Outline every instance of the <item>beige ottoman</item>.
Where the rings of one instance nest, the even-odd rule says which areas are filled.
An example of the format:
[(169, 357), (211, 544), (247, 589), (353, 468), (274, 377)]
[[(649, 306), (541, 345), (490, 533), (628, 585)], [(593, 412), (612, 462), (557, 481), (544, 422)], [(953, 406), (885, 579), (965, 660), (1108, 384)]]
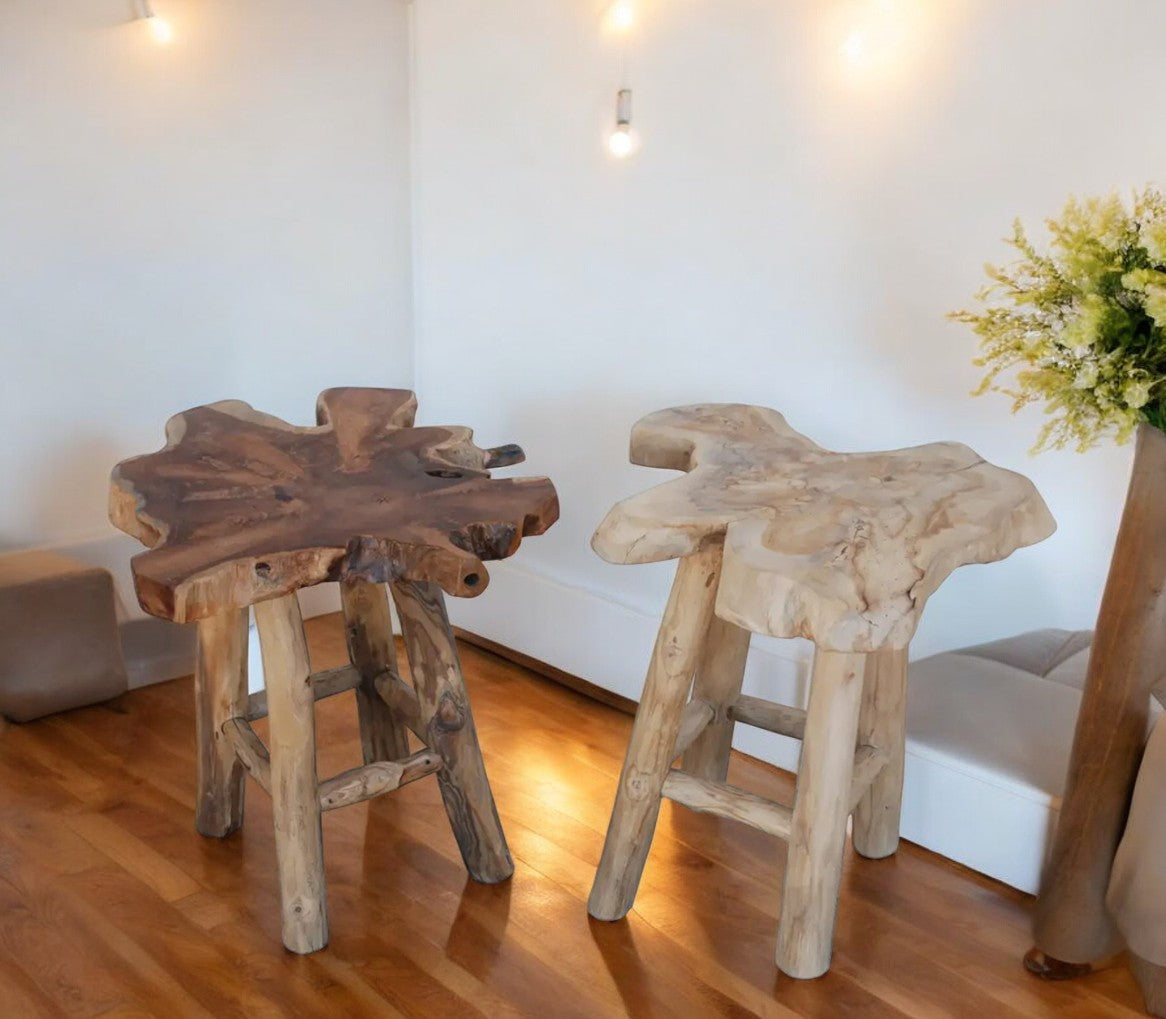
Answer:
[(120, 648), (110, 573), (52, 553), (26, 552), (0, 556), (0, 715), (22, 723), (45, 715), (110, 699), (127, 690), (127, 679)]
[(1031, 894), (1037, 891), (1048, 841), (1056, 825), (1089, 652), (1090, 632), (1047, 629), (928, 657), (911, 663), (907, 712), (907, 755), (902, 825), (904, 838)]

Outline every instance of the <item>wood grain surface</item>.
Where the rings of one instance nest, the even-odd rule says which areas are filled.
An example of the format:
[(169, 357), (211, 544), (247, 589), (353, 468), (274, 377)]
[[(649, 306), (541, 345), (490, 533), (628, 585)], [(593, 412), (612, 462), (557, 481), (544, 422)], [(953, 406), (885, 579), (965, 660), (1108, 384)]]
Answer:
[(1042, 877), (1034, 934), (1037, 948), (1058, 961), (1077, 964), (1096, 963), (1121, 947), (1121, 937), (1104, 904), (1112, 867), (1125, 822), (1146, 739), (1151, 691), (1162, 690), (1166, 664), (1166, 532), (1161, 525), (1166, 493), (1166, 434), (1146, 424), (1138, 427), (1134, 465), (1093, 640), (1057, 828)]
[(490, 580), (481, 562), (513, 555), (523, 536), (543, 533), (559, 516), (554, 486), (546, 478), (490, 479), (489, 470), (523, 461), (519, 447), (478, 448), (468, 427), (412, 427), (417, 403), (412, 393), (404, 390), (343, 388), (326, 390), (319, 396), (316, 427), (296, 427), (236, 400), (185, 410), (168, 421), (164, 449), (120, 462), (112, 473), (110, 512), (112, 523), (150, 547), (132, 560), (138, 597), (146, 612), (183, 623), (345, 575), (383, 583), (403, 577), (437, 583), (450, 594), (468, 597), (482, 592)]
[(735, 404), (711, 404), (665, 409), (642, 418), (631, 431), (630, 458), (633, 463), (688, 473), (617, 503), (595, 532), (592, 543), (597, 554), (614, 563), (644, 563), (688, 556), (711, 541), (724, 540), (725, 556), (716, 606), (716, 615), (755, 633), (812, 639), (823, 650), (864, 652), (907, 647), (928, 598), (956, 567), (997, 561), (1054, 533), (1055, 522), (1029, 479), (990, 464), (963, 444), (945, 442), (885, 452), (836, 453), (822, 448), (790, 427), (781, 414), (768, 408)]

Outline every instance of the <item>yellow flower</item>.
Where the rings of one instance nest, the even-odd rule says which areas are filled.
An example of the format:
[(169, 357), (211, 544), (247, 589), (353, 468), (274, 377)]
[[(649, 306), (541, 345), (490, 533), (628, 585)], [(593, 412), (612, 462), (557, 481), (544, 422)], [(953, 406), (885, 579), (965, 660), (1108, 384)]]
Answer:
[(1123, 398), (1128, 407), (1135, 410), (1144, 407), (1149, 400), (1150, 390), (1150, 382), (1138, 378), (1127, 383), (1123, 390)]
[(1042, 403), (1048, 418), (1038, 437), (1037, 449), (1070, 444), (1085, 450), (1107, 433), (1127, 441), (1141, 421), (1166, 428), (1166, 344), (1166, 198), (1152, 186), (1134, 194), (1129, 207), (1117, 197), (1070, 199), (1059, 219), (1047, 221), (1051, 239), (1047, 251), (1038, 250), (1018, 220), (1009, 241), (1019, 257), (1013, 264), (988, 268), (990, 284), (979, 296), (985, 306), (978, 312), (964, 311), (951, 316), (970, 325), (981, 341), (978, 363), (988, 370), (978, 392), (993, 390), (1012, 397), (1014, 411), (1032, 402)]
[(1146, 223), (1142, 228), (1141, 235), (1142, 245), (1146, 250), (1152, 260), (1159, 266), (1166, 267), (1166, 218)]
[(1084, 355), (1092, 348), (1096, 341), (1107, 310), (1107, 301), (1098, 294), (1088, 294), (1081, 303), (1077, 316), (1066, 324), (1060, 336), (1060, 342), (1070, 349), (1075, 356), (1080, 357)]
[(1150, 286), (1146, 288), (1144, 308), (1146, 312), (1154, 321), (1160, 327), (1166, 328), (1166, 287), (1160, 286)]

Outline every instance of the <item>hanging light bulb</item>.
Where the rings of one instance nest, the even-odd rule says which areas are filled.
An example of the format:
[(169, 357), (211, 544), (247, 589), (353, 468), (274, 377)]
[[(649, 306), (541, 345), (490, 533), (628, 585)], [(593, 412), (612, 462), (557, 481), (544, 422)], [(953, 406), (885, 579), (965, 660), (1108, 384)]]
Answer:
[(156, 41), (161, 44), (165, 44), (171, 42), (174, 36), (173, 30), (170, 24), (156, 15), (152, 15), (147, 19), (151, 33)]
[(637, 138), (631, 127), (631, 102), (632, 94), (630, 89), (621, 89), (617, 95), (617, 108), (616, 127), (608, 138), (608, 148), (612, 155), (620, 159), (630, 156), (637, 149)]
[(621, 33), (628, 32), (634, 27), (636, 20), (636, 9), (633, 0), (616, 0), (608, 10), (605, 18), (608, 28), (613, 31)]
[(901, 76), (910, 66), (915, 53), (922, 49), (925, 37), (923, 29), (935, 5), (925, 0), (854, 0), (844, 18), (839, 21), (839, 53), (843, 69), (865, 84), (870, 84), (877, 80), (890, 82)]
[(173, 29), (169, 22), (157, 16), (152, 7), (151, 0), (137, 0), (138, 20), (145, 21), (155, 41), (161, 44), (166, 44), (172, 41), (174, 37)]
[(609, 151), (617, 158), (627, 158), (633, 151), (636, 144), (629, 128), (625, 126), (620, 126), (609, 136), (608, 143)]

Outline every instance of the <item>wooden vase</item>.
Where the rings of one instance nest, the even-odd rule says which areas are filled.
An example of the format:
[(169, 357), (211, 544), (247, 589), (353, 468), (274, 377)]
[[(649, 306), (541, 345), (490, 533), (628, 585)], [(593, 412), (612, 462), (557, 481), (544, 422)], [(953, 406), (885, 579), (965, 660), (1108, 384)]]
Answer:
[(1120, 935), (1105, 907), (1105, 897), (1114, 858), (1122, 834), (1146, 738), (1151, 690), (1166, 674), (1166, 448), (1166, 434), (1146, 424), (1139, 426), (1131, 479), (1098, 618), (1071, 755), (1059, 822), (1043, 876), (1033, 924), (1036, 947), (1027, 961), (1035, 971), (1034, 958), (1045, 957), (1044, 975), (1072, 975), (1112, 956), (1122, 948)]

